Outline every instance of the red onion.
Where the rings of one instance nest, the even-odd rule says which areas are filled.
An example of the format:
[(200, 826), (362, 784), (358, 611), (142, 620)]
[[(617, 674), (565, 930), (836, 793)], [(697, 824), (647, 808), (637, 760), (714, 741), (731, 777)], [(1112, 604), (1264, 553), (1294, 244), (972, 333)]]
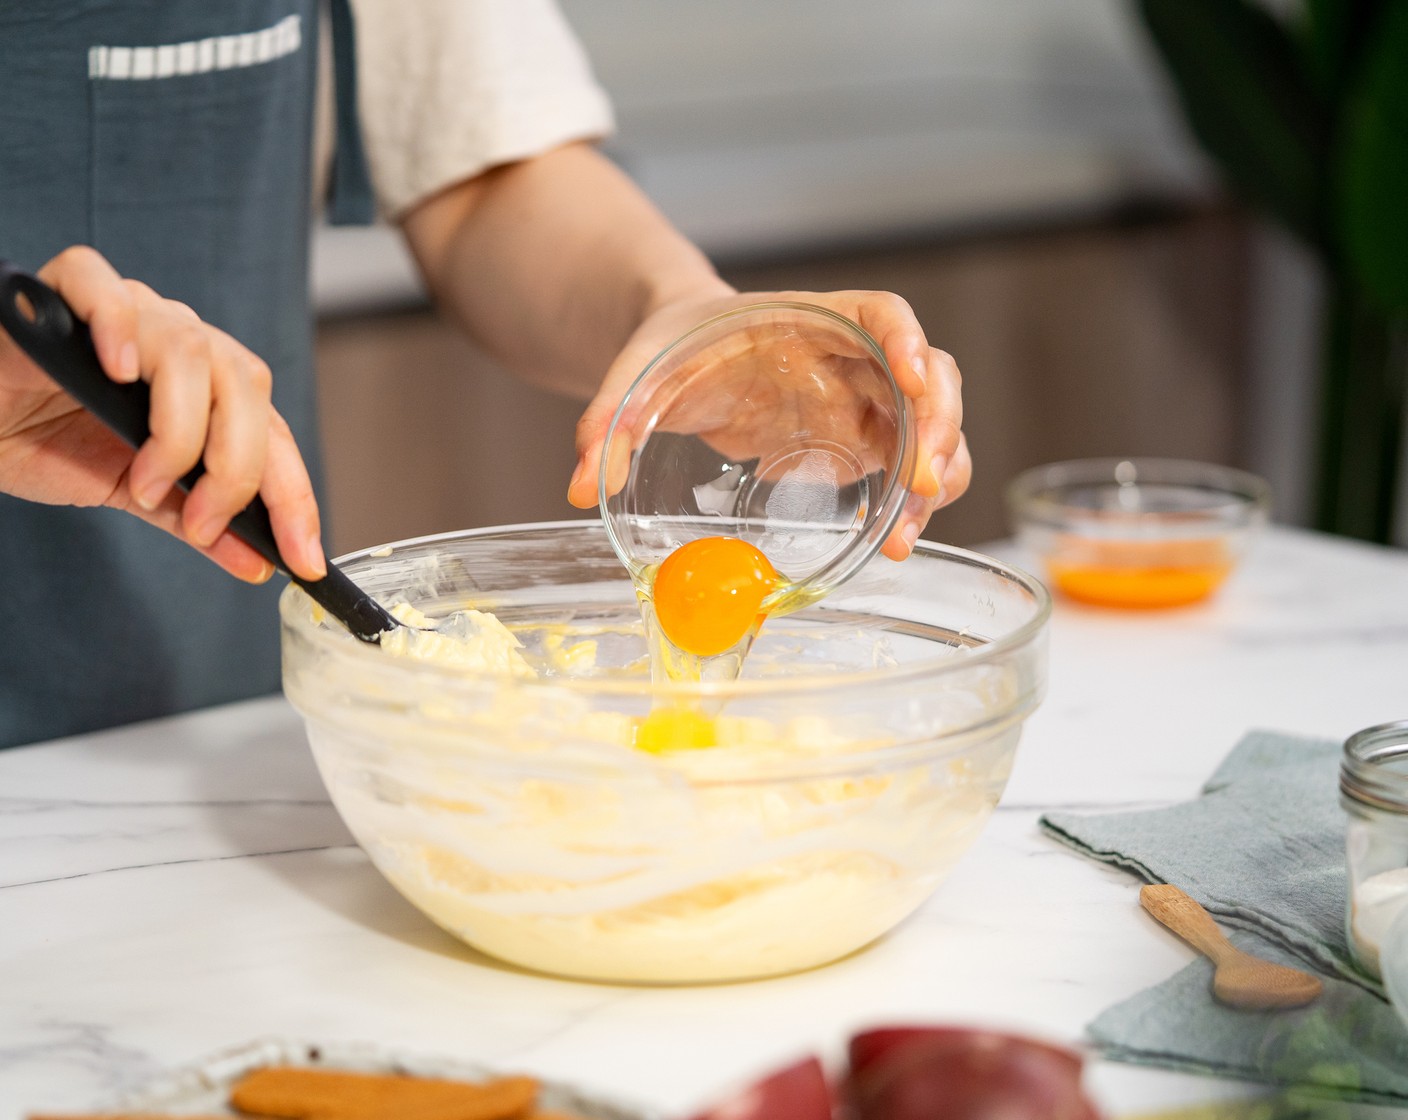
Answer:
[(810, 1057), (759, 1081), (707, 1111), (698, 1115), (694, 1120), (832, 1120), (833, 1110), (832, 1096), (822, 1067), (816, 1057)]
[(838, 1094), (834, 1094), (818, 1061), (811, 1057), (764, 1078), (693, 1120), (833, 1120), (833, 1114), (848, 1120), (1099, 1120), (1098, 1112), (1081, 1091), (1082, 1059), (1070, 1050), (1036, 1040), (991, 1031), (954, 1027), (898, 1026), (872, 1029), (852, 1037), (849, 1048), (849, 1071)]
[(955, 1028), (891, 1027), (857, 1034), (851, 1041), (851, 1071), (842, 1092), (846, 1111), (853, 1120), (1098, 1120), (1098, 1113), (1080, 1089), (1081, 1058), (1071, 1051), (1034, 1040), (987, 1031)]

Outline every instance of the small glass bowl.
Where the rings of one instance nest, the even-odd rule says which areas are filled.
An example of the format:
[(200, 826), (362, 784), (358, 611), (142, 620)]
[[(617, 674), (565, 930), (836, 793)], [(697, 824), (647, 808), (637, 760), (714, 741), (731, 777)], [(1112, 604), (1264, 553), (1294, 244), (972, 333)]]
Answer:
[(1222, 584), (1242, 555), (1253, 533), (1265, 524), (1270, 506), (1269, 485), (1253, 474), (1216, 465), (1190, 461), (1155, 459), (1103, 459), (1062, 462), (1034, 468), (1018, 476), (1007, 489), (1009, 513), (1020, 543), (1043, 561), (1050, 581), (1057, 590), (1075, 601), (1124, 608), (1163, 608), (1193, 603), (1207, 598)]
[[(284, 692), (304, 718), (314, 756), (337, 810), (376, 866), (403, 895), (448, 931), (492, 956), (543, 972), (610, 981), (676, 983), (742, 979), (810, 968), (853, 952), (897, 925), (931, 894), (986, 823), (1008, 778), (1022, 725), (1045, 691), (1049, 595), (1039, 582), (993, 559), (923, 542), (905, 563), (878, 561), (828, 600), (766, 623), (738, 681), (653, 684), (636, 595), (598, 522), (570, 522), (455, 533), (371, 549), (338, 560), (361, 586), (382, 599), (404, 598), (436, 618), (471, 605), (492, 610), (519, 638), (537, 676), (502, 675), (389, 656), (324, 618), (296, 586), (281, 597)], [(693, 737), (702, 722), (717, 732), (712, 746)]]
[(600, 507), (613, 547), (635, 579), (688, 541), (709, 536), (736, 536), (759, 548), (786, 582), (777, 593), (792, 608), (819, 599), (858, 571), (878, 550), (894, 528), (908, 497), (917, 446), (911, 405), (897, 385), (879, 345), (859, 325), (823, 307), (775, 301), (734, 309), (698, 325), (662, 351), (630, 387), (612, 420), (601, 455)]

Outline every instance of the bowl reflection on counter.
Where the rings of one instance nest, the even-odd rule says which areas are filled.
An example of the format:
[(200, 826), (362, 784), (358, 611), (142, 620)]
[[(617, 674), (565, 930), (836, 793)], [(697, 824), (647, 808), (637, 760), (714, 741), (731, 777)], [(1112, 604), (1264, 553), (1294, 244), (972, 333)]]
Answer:
[[(766, 623), (739, 682), (651, 685), (635, 593), (598, 522), (566, 522), (449, 534), (361, 552), (342, 560), (352, 578), (385, 601), (401, 597), (434, 616), (473, 605), (493, 612), (520, 637), (537, 678), (491, 677), (390, 657), (318, 618), (306, 595), (292, 587), (281, 600), (285, 692), (303, 716), (317, 763), (337, 809), (376, 866), (402, 894), (448, 931), (495, 957), (540, 971), (601, 980), (673, 983), (738, 979), (793, 971), (837, 959), (884, 934), (923, 902), (977, 835), (1005, 785), (1022, 724), (1045, 689), (1048, 596), (1038, 582), (987, 557), (925, 543), (902, 565), (879, 560), (819, 605)], [(652, 751), (633, 746), (648, 716)], [(689, 750), (702, 724), (714, 745)]]

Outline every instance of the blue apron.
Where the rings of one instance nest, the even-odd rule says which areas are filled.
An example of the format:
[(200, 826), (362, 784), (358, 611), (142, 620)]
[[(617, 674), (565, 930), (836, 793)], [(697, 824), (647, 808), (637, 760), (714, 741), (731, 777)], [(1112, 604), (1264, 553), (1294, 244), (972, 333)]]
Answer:
[[(33, 271), (69, 244), (92, 244), (122, 272), (191, 307), (265, 359), (274, 372), (274, 402), (291, 426), (320, 493), (307, 255), (311, 214), (312, 122), (317, 60), (318, 0), (49, 0), (39, 5), (0, 5), (0, 254)], [(0, 494), (0, 577), (8, 626), (0, 647), (0, 748), (273, 692), (279, 687), (277, 598), (283, 579), (258, 587), (242, 584), (172, 537), (122, 512), (37, 505)], [(347, 208), (364, 217), (368, 202), (349, 87), (339, 80), (339, 178)], [(339, 35), (338, 70), (350, 76), (350, 37)], [(337, 0), (334, 29), (351, 31), (345, 0)]]

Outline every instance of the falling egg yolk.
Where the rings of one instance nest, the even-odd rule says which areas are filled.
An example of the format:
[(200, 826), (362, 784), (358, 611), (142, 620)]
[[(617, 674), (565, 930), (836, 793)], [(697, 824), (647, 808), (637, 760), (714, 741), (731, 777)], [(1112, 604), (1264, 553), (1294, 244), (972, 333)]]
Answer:
[(676, 549), (660, 565), (653, 579), (652, 597), (658, 625), (670, 642), (680, 649), (700, 657), (714, 656), (732, 648), (760, 622), (761, 604), (780, 582), (780, 577), (762, 552), (747, 542), (733, 537), (710, 537), (690, 541)]

